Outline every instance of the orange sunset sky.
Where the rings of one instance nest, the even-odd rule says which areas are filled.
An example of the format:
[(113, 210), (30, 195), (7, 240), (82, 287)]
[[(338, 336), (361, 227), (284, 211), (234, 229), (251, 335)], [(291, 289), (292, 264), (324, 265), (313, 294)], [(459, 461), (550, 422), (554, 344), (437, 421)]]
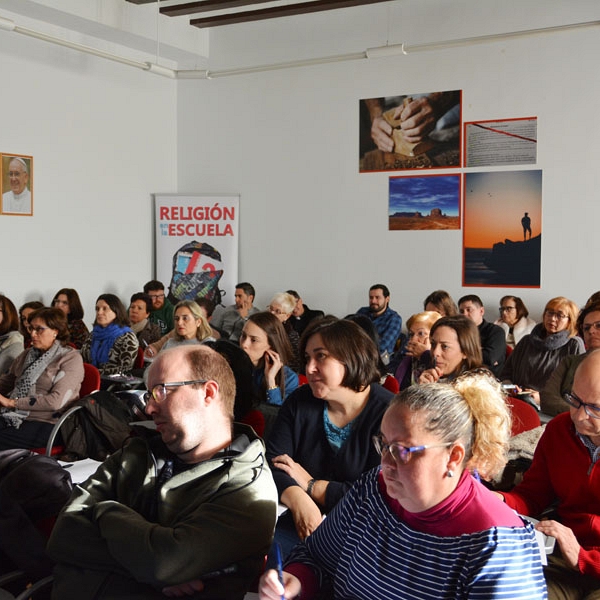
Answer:
[(465, 174), (464, 191), (464, 248), (491, 248), (493, 244), (508, 239), (515, 241), (523, 241), (523, 230), (520, 220), (527, 211), (531, 220), (532, 237), (539, 235), (541, 231), (542, 170), (527, 170), (523, 171), (472, 173)]

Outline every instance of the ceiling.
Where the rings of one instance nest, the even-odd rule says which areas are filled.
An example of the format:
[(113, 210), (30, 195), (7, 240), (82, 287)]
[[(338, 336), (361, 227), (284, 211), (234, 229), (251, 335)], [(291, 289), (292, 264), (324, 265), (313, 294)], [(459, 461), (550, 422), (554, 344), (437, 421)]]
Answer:
[[(190, 25), (199, 28), (209, 28), (269, 19), (293, 16), (323, 11), (337, 10), (356, 6), (386, 2), (391, 0), (317, 0), (282, 2), (275, 0), (201, 0), (190, 2), (161, 2), (159, 6), (160, 13), (171, 17), (190, 16)], [(154, 4), (159, 0), (125, 0), (132, 4)]]

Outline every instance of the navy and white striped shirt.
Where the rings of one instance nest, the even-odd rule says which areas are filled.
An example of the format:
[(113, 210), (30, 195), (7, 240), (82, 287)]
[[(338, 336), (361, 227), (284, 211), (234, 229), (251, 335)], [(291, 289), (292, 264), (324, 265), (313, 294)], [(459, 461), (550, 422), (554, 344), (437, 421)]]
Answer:
[(335, 599), (386, 600), (541, 600), (547, 598), (546, 589), (538, 546), (532, 525), (523, 523), (522, 527), (499, 526), (472, 533), (453, 536), (441, 536), (417, 531), (398, 518), (378, 489), (378, 468), (367, 472), (354, 486), (305, 543), (297, 546), (289, 557), (288, 564), (298, 563), (311, 567), (320, 577), (322, 588), (328, 581), (333, 581)]

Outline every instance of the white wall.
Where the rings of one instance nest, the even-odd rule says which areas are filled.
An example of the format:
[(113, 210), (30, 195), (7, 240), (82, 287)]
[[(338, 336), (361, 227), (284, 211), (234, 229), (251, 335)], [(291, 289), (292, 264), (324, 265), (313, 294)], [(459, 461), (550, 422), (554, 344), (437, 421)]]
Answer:
[[(404, 92), (411, 93), (463, 89), (463, 119), (471, 120), (538, 116), (538, 164), (543, 171), (543, 256), (541, 289), (510, 289), (523, 298), (537, 320), (547, 299), (564, 294), (581, 304), (600, 284), (594, 257), (598, 254), (600, 125), (599, 28), (587, 29), (405, 56), (331, 64), (220, 79), (179, 82), (178, 187), (180, 192), (233, 193), (241, 194), (241, 239), (240, 278), (256, 284), (258, 306), (265, 306), (272, 293), (292, 287), (299, 290), (309, 305), (343, 315), (366, 303), (368, 285), (375, 282), (387, 283), (392, 290), (392, 304), (405, 318), (422, 308), (422, 300), (432, 289), (445, 288), (456, 298), (466, 293), (479, 293), (495, 319), (499, 299), (507, 288), (461, 288), (461, 232), (388, 232), (387, 227), (388, 173), (358, 174), (358, 99)], [(393, 42), (415, 43), (600, 19), (600, 4), (595, 1), (561, 2), (556, 0), (506, 1), (415, 2), (392, 3), (403, 7)], [(211, 35), (211, 50), (227, 51), (227, 41), (244, 40), (257, 64), (279, 61), (271, 54), (261, 25), (256, 27), (257, 39), (247, 39), (232, 27)], [(213, 58), (220, 67), (235, 66), (237, 44), (232, 55)], [(329, 48), (320, 47), (321, 55), (340, 53), (333, 38)], [(383, 24), (364, 20), (364, 27), (380, 34)], [(290, 31), (291, 44), (300, 45), (302, 33)], [(308, 48), (296, 52), (296, 59), (312, 55)]]
[(18, 305), (37, 298), (48, 303), (60, 287), (75, 287), (81, 295), (88, 324), (94, 320), (93, 308), (96, 297), (103, 292), (117, 293), (125, 303), (152, 275), (152, 214), (151, 193), (176, 190), (176, 83), (138, 70), (6, 32), (0, 32), (0, 59), (3, 87), (0, 97), (0, 113), (3, 117), (0, 135), (0, 152), (34, 155), (34, 217), (0, 216), (0, 289)]

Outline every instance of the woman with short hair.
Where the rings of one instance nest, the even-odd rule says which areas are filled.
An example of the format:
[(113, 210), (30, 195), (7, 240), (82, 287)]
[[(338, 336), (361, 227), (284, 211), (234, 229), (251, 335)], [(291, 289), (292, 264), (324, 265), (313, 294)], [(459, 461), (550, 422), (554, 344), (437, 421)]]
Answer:
[(159, 325), (150, 321), (149, 317), (152, 310), (152, 300), (148, 294), (139, 291), (131, 296), (128, 314), (132, 331), (136, 334), (140, 346), (144, 348), (157, 341), (163, 336)]
[(82, 357), (79, 352), (67, 344), (69, 337), (68, 323), (65, 313), (57, 308), (40, 308), (29, 315), (31, 330), (32, 346), (20, 354), (13, 363), (8, 373), (0, 377), (0, 449), (15, 448), (32, 448), (45, 446), (52, 430), (54, 423), (58, 420), (57, 413), (70, 402), (77, 399), (84, 374)]
[(84, 312), (80, 298), (76, 290), (71, 288), (61, 288), (55, 295), (52, 302), (52, 306), (61, 309), (67, 317), (70, 337), (69, 341), (79, 350), (89, 335), (89, 331), (83, 320)]
[(523, 337), (531, 332), (537, 323), (529, 318), (529, 312), (521, 298), (512, 295), (508, 295), (501, 298), (499, 310), (500, 317), (494, 322), (505, 331), (507, 346), (513, 348)]
[(378, 432), (381, 418), (393, 394), (379, 385), (378, 348), (365, 332), (354, 322), (327, 317), (311, 322), (301, 338), (301, 354), (304, 358), (308, 385), (302, 386), (288, 398), (280, 410), (267, 443), (267, 455), (280, 496), (280, 502), (289, 508), (289, 513), (279, 518), (274, 541), (281, 543), (286, 554), (297, 541), (310, 535), (322, 521), (322, 513), (330, 512), (360, 475), (377, 464), (378, 457), (370, 442), (372, 435)]
[(394, 376), (398, 382), (400, 391), (418, 382), (422, 372), (432, 367), (431, 344), (430, 336), (432, 326), (443, 316), (435, 311), (426, 311), (412, 315), (407, 321), (408, 341), (402, 354), (396, 353), (387, 368)]
[(269, 570), (260, 578), (259, 593), (261, 600), (301, 597), (305, 600), (316, 598), (378, 600), (461, 600), (474, 599), (499, 600), (504, 598), (542, 600), (546, 598), (546, 586), (534, 529), (478, 481), (479, 476), (489, 478), (504, 466), (510, 433), (510, 416), (501, 387), (491, 375), (469, 373), (458, 378), (451, 384), (433, 384), (411, 387), (394, 397), (372, 442), (380, 456), (380, 464), (363, 475), (315, 531), (293, 550), (287, 561), (280, 580), (277, 571)]
[(296, 306), (296, 299), (290, 293), (278, 293), (273, 296), (270, 302), (267, 310), (276, 316), (283, 325), (289, 341), (292, 351), (292, 357), (288, 366), (296, 372), (300, 372), (301, 366), (301, 362), (299, 354), (299, 348), (300, 338), (298, 333), (293, 327), (290, 319)]
[(103, 294), (98, 297), (95, 305), (96, 317), (92, 331), (82, 346), (81, 353), (84, 361), (96, 366), (99, 370), (102, 376), (130, 374), (133, 368), (137, 356), (139, 345), (136, 335), (130, 328), (126, 309), (118, 297), (113, 294)]

